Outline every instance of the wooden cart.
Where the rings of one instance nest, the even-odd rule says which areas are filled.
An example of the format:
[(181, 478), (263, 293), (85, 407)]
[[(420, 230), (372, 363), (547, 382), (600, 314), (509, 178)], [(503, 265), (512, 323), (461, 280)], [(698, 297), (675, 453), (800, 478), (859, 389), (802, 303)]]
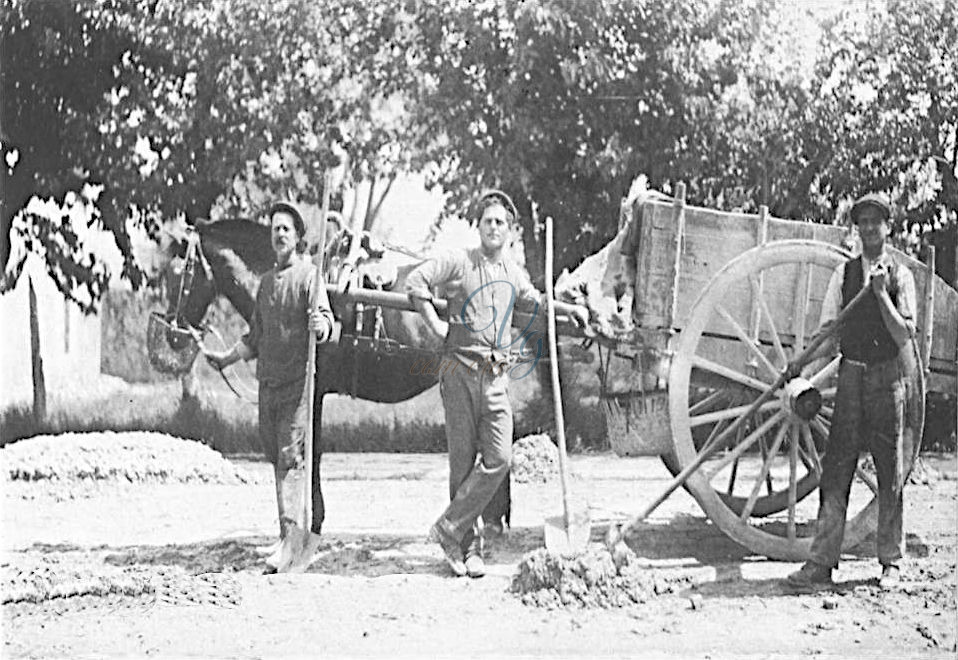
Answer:
[[(732, 426), (777, 379), (788, 360), (802, 351), (818, 328), (823, 298), (833, 270), (850, 256), (854, 236), (845, 228), (774, 219), (764, 210), (758, 215), (727, 213), (686, 206), (681, 185), (674, 202), (646, 202), (632, 210), (636, 227), (634, 319), (637, 328), (632, 340), (619, 343), (602, 363), (602, 398), (607, 406), (611, 444), (618, 455), (660, 455), (674, 475), (693, 464), (701, 447)], [(817, 507), (816, 491), (834, 403), (838, 358), (826, 364), (811, 365), (804, 375), (824, 399), (820, 412), (807, 422), (793, 411), (793, 400), (784, 387), (739, 426), (727, 443), (682, 483), (712, 521), (730, 537), (759, 555), (788, 560), (807, 559)], [(928, 266), (894, 249), (892, 258), (914, 272), (918, 308), (918, 347), (925, 370), (922, 386), (912, 402), (913, 424), (920, 430), (926, 390), (956, 395), (958, 360), (958, 293), (934, 274), (933, 256)], [(860, 464), (849, 508), (844, 547), (857, 545), (876, 527), (877, 489), (874, 474)], [(904, 457), (909, 471), (915, 455)]]

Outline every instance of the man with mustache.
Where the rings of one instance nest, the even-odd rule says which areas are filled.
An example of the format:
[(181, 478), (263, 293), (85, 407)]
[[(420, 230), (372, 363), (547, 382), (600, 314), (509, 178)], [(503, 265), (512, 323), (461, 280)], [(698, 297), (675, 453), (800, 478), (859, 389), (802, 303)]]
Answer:
[(291, 525), (304, 523), (295, 517), (303, 510), (303, 450), (307, 425), (314, 421), (307, 418), (306, 383), (308, 344), (313, 333), (319, 342), (327, 340), (331, 334), (334, 319), (322, 278), (317, 278), (316, 267), (304, 253), (306, 229), (302, 213), (296, 205), (288, 202), (278, 202), (270, 210), (271, 243), (277, 264), (262, 277), (256, 298), (250, 331), (227, 352), (203, 351), (207, 359), (219, 371), (239, 360), (257, 359), (256, 373), (259, 384), (259, 434), (264, 451), (274, 467), (281, 542), (267, 560), (268, 572), (288, 570), (294, 562), (297, 570), (304, 569), (318, 547), (320, 531), (324, 518), (324, 506), (319, 477), (320, 447), (314, 447), (312, 488), (313, 520), (305, 523), (310, 525), (310, 534), (301, 553), (286, 542)]

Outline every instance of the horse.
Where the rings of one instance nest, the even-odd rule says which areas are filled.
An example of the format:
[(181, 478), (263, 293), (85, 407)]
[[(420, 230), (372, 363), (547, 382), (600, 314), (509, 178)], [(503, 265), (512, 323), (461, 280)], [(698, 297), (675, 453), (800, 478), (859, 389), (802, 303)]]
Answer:
[[(397, 258), (398, 252), (387, 256), (366, 238), (356, 237), (344, 228), (333, 240), (325, 241), (325, 259), (340, 285), (328, 289), (337, 327), (332, 342), (317, 344), (314, 395), (313, 439), (314, 515), (320, 515), (319, 464), (322, 451), (322, 413), (325, 394), (337, 393), (379, 403), (397, 403), (410, 399), (438, 383), (437, 370), (412, 368), (438, 358), (442, 346), (419, 313), (388, 307), (355, 305), (341, 290), (345, 281), (402, 292), (407, 275), (422, 261), (413, 257)], [(173, 282), (166, 318), (201, 333), (203, 319), (217, 296), (224, 296), (249, 325), (252, 318), (259, 278), (275, 265), (269, 226), (242, 219), (226, 219), (212, 222), (196, 221), (188, 239), (198, 243), (186, 251), (179, 282)], [(502, 529), (510, 524), (511, 501), (509, 476), (483, 514), (484, 522)], [(370, 257), (371, 267), (358, 268), (354, 258), (360, 249)], [(281, 521), (284, 507), (281, 494), (276, 492)]]

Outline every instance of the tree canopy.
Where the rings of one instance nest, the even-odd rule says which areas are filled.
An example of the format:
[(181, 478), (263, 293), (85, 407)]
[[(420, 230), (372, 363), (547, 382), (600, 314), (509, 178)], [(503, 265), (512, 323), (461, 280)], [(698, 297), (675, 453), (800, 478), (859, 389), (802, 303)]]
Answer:
[[(82, 241), (76, 222), (90, 222), (111, 232), (124, 258), (123, 276), (138, 287), (146, 280), (131, 252), (130, 233), (141, 228), (153, 237), (174, 217), (205, 218), (215, 213), (255, 217), (276, 196), (317, 202), (326, 168), (344, 161), (349, 178), (389, 182), (402, 171), (426, 171), (449, 195), (449, 212), (464, 212), (479, 187), (502, 187), (517, 200), (526, 232), (538, 232), (537, 218), (555, 217), (559, 266), (572, 266), (615, 234), (619, 203), (636, 174), (646, 174), (651, 186), (666, 190), (685, 180), (690, 202), (728, 210), (768, 206), (775, 215), (832, 223), (853, 197), (868, 189), (888, 190), (897, 204), (896, 229), (902, 244), (916, 246), (922, 231), (958, 223), (958, 106), (956, 0), (896, 0), (858, 12), (842, 12), (825, 23), (814, 58), (807, 52), (785, 0), (375, 0), (195, 1), (186, 6), (165, 0), (0, 0), (2, 207), (3, 263), (10, 253), (9, 240), (46, 255), (51, 274), (65, 293), (90, 310), (104, 290), (109, 273)], [(0, 289), (12, 285), (20, 264), (11, 263)], [(56, 204), (27, 205), (35, 197)]]

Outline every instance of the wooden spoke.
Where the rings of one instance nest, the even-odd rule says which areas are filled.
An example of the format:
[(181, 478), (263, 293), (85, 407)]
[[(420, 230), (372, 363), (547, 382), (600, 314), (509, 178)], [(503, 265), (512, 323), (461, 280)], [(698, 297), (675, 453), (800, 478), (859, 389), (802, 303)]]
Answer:
[(719, 375), (732, 381), (762, 392), (769, 387), (770, 383), (767, 383), (710, 360), (704, 357), (696, 355), (691, 358), (692, 366)]
[(729, 496), (733, 494), (739, 463), (739, 459), (736, 459), (732, 465), (728, 486), (726, 491)]
[(804, 467), (807, 473), (809, 474), (813, 473), (813, 465), (807, 453), (802, 444), (800, 444), (799, 449), (799, 459)]
[(827, 439), (829, 435), (831, 426), (830, 422), (818, 414), (810, 423), (814, 429), (824, 436)]
[(740, 514), (740, 519), (745, 521), (749, 518), (757, 500), (761, 489), (762, 482), (768, 478), (773, 460), (777, 454), (785, 437), (788, 432), (789, 427), (789, 423), (783, 423), (780, 427), (773, 441), (771, 448), (766, 452), (763, 446), (764, 460), (759, 474), (754, 484), (747, 500)]
[[(760, 452), (764, 463), (768, 456), (768, 448), (765, 437), (761, 437), (759, 441)], [(770, 473), (766, 473), (765, 477), (765, 481), (767, 486), (767, 492), (771, 495), (772, 489), (772, 485)], [(761, 480), (759, 478), (759, 483)]]
[(819, 387), (838, 372), (841, 360), (841, 357), (835, 357), (816, 373), (807, 378), (814, 386)]
[(710, 433), (704, 444), (701, 446), (706, 447), (710, 447), (715, 443), (716, 439), (727, 427), (731, 422), (731, 418), (719, 421)]
[(757, 278), (753, 274), (749, 276), (749, 280), (753, 294), (759, 302), (762, 316), (766, 319), (777, 354), (782, 363), (783, 368), (788, 363), (788, 358), (782, 345), (779, 334), (775, 326), (774, 321), (767, 303), (762, 293), (761, 286)]
[(812, 468), (817, 478), (821, 479), (822, 469), (821, 462), (816, 448), (814, 442), (811, 429), (808, 424), (801, 424), (801, 433), (806, 452), (812, 464)]
[(826, 388), (819, 391), (824, 401), (825, 400), (830, 400), (834, 399), (837, 393), (837, 388), (833, 387), (829, 388)]
[(755, 442), (779, 422), (786, 418), (788, 414), (786, 411), (779, 410), (762, 423), (759, 427), (752, 431), (749, 435), (736, 445), (733, 449), (720, 459), (709, 476), (709, 481), (725, 467), (738, 458), (746, 451), (755, 444)]
[(780, 372), (772, 364), (765, 355), (752, 340), (748, 335), (745, 330), (724, 307), (720, 305), (716, 305), (715, 309), (719, 314), (732, 328), (734, 332), (739, 339), (749, 350), (752, 355), (758, 359), (759, 363), (763, 365), (770, 376), (772, 380), (778, 378)]
[(711, 404), (721, 399), (726, 396), (726, 391), (719, 389), (706, 397), (706, 398), (690, 407), (689, 412), (690, 415), (694, 415), (702, 410), (706, 409), (711, 406)]
[[(797, 466), (798, 444), (797, 433), (792, 432), (790, 435), (789, 472), (788, 509), (787, 534), (789, 541), (795, 540), (796, 535), (796, 523), (797, 485)], [(794, 422), (791, 429), (794, 431)]]
[(856, 465), (855, 475), (864, 482), (872, 492), (873, 494), (878, 495), (878, 486), (874, 479), (869, 474), (865, 472), (861, 465)]
[[(747, 412), (750, 407), (750, 405), (743, 405), (690, 417), (690, 426), (693, 428), (717, 421), (734, 419)], [(761, 405), (756, 412), (766, 412), (773, 409), (778, 408), (783, 404), (777, 400), (772, 400)]]

